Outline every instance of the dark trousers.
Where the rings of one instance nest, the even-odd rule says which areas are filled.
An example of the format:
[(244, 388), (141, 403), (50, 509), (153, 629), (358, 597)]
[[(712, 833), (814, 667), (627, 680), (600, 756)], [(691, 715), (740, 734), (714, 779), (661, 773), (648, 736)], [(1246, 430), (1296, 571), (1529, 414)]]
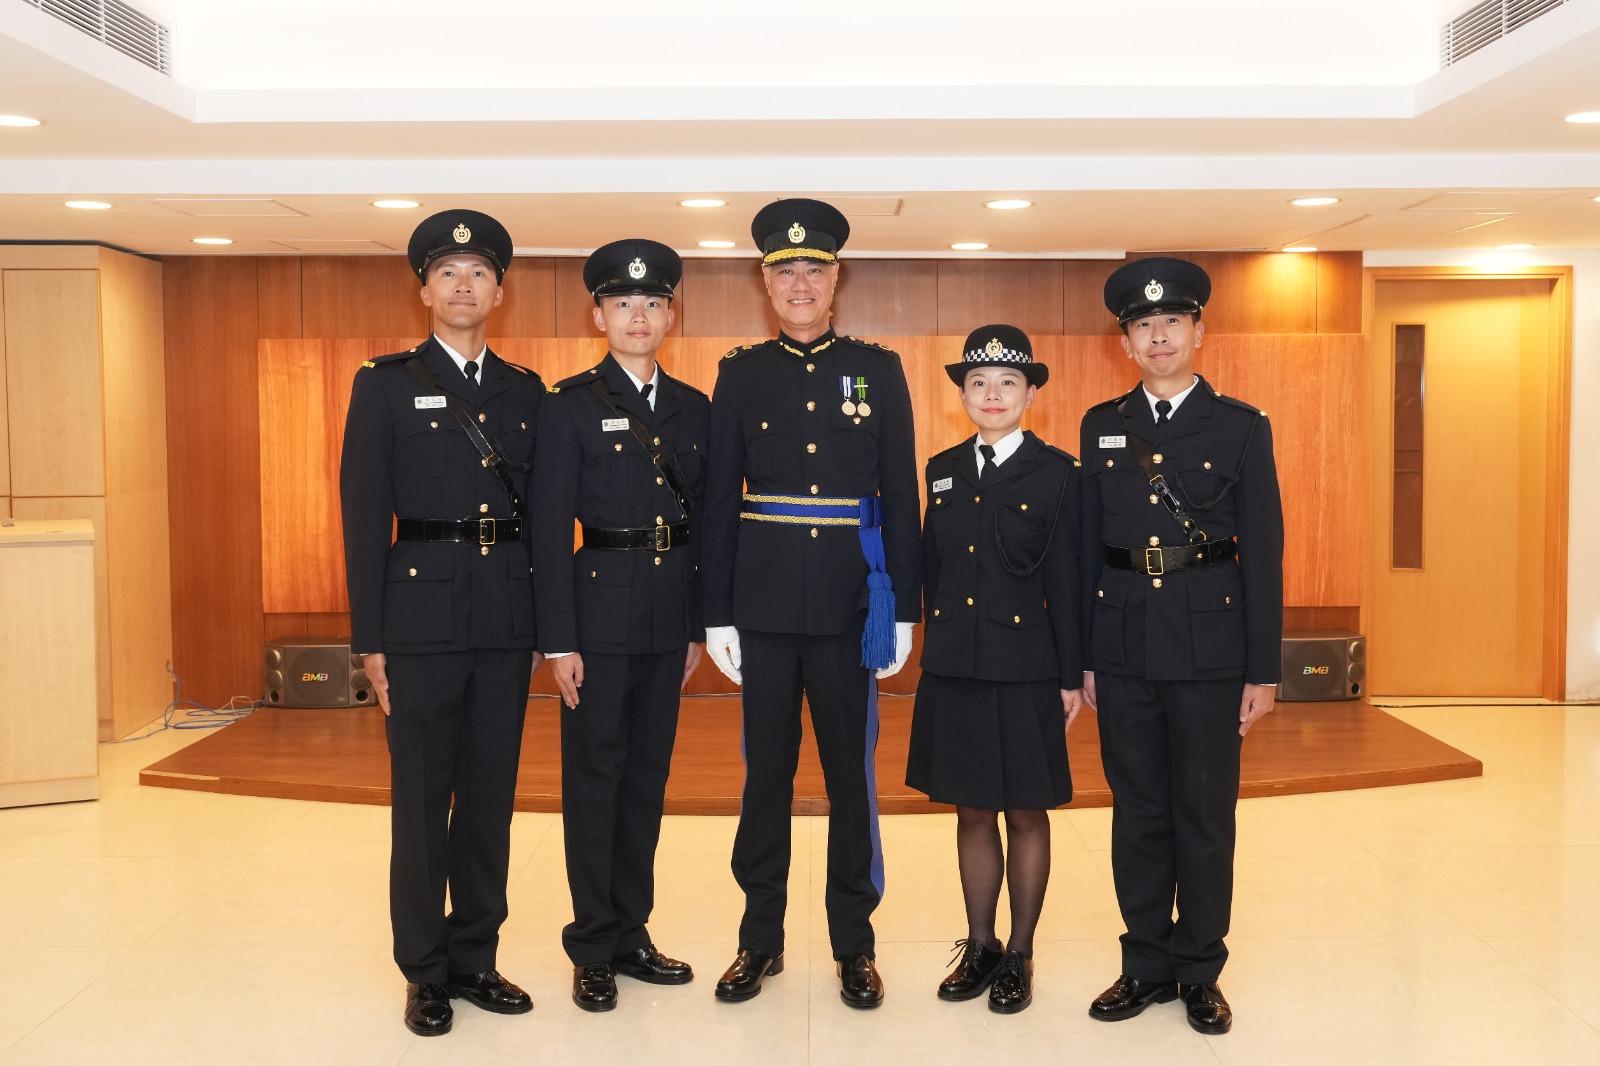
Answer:
[(679, 710), (679, 696), (687, 648), (664, 653), (635, 655), (583, 653), (584, 675), (577, 709), (562, 708), (562, 809), (567, 871), (575, 919), (562, 930), (563, 945), (574, 964), (604, 962), (652, 943), (645, 927), (654, 902), (654, 861)]
[(1099, 728), (1104, 766), (1113, 795), (1112, 862), (1116, 893), (1127, 932), (1121, 937), (1124, 973), (1142, 980), (1197, 984), (1217, 980), (1228, 955), (1224, 940), (1230, 924), (1241, 743), (1237, 728), (1243, 680), (1152, 681), (1097, 672)]
[[(452, 973), (469, 974), (494, 969), (499, 929), (506, 917), (509, 835), (532, 657), (530, 650), (478, 650), (435, 654), (391, 654), (387, 659), (392, 714), (385, 721), (391, 760), (392, 820), (390, 903), (396, 963), (409, 981), (439, 983)], [(451, 903), (449, 916), (444, 913), (447, 886)]]
[(878, 830), (875, 761), (878, 726), (876, 680), (860, 663), (861, 625), (849, 632), (825, 637), (740, 631), (743, 681), (743, 738), (746, 778), (732, 860), (733, 873), (747, 900), (739, 935), (739, 947), (776, 954), (782, 952), (791, 850), (791, 805), (801, 737), (801, 698), (807, 696), (830, 806), (825, 899), (833, 956), (875, 952), (875, 942), (870, 917), (883, 896), (883, 860)]

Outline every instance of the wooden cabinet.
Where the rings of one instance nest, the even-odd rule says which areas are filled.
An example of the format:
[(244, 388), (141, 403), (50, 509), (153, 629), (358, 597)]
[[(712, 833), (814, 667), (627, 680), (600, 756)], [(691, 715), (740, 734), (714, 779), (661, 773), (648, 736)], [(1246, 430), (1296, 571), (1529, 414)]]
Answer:
[(157, 717), (172, 697), (166, 664), (171, 657), (172, 615), (168, 523), (162, 268), (159, 262), (94, 246), (11, 246), (0, 246), (0, 472), (0, 498), (8, 499), (3, 511), (20, 519), (86, 519), (94, 527), (93, 607), (95, 699), (101, 739), (121, 737)]
[(86, 520), (0, 522), (0, 807), (91, 799), (98, 797), (97, 703), (95, 622), (94, 529)]

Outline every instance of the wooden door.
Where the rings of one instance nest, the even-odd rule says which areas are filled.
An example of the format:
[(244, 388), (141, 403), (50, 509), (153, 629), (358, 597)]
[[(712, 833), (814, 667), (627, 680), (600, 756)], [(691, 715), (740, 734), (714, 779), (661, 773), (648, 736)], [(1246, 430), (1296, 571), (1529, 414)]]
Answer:
[(1561, 392), (1552, 373), (1556, 338), (1550, 278), (1400, 280), (1379, 278), (1375, 284), (1373, 310), (1372, 469), (1369, 594), (1365, 623), (1369, 638), (1369, 689), (1375, 694), (1534, 697), (1545, 687), (1550, 508), (1552, 400)]

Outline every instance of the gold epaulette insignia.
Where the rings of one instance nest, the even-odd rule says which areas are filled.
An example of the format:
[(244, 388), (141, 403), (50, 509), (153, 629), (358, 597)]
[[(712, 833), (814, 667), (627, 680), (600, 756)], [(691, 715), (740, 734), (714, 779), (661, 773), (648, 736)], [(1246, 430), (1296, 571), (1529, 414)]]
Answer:
[(551, 394), (558, 394), (562, 391), (560, 386), (551, 386), (547, 388), (547, 392)]
[(362, 366), (366, 368), (372, 368), (376, 366), (376, 363), (370, 360), (363, 360)]
[(755, 348), (757, 344), (745, 344), (737, 347), (727, 352), (723, 357), (725, 359), (730, 359)]

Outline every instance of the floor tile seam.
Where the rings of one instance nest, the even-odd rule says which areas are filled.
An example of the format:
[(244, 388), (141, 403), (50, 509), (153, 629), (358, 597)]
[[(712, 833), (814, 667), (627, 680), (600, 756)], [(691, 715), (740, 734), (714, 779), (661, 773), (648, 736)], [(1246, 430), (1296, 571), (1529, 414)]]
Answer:
[(132, 946), (136, 949), (148, 945), (158, 936), (174, 925), (197, 906), (200, 898), (215, 889), (244, 868), (252, 856), (241, 857), (230, 867), (222, 871), (213, 883), (204, 892), (192, 893), (185, 898), (185, 905), (175, 909), (167, 916), (167, 920), (154, 926), (147, 936)]
[(140, 945), (131, 944), (125, 946), (107, 963), (33, 1025), (7, 1044), (0, 1046), (0, 1054), (6, 1053), (18, 1047), (26, 1039), (104, 978), (113, 969), (132, 955)]
[(1600, 1027), (1579, 1013), (1561, 997), (1559, 993), (1545, 984), (1542, 979), (1498, 947), (1492, 940), (1497, 939), (1511, 939), (1499, 937), (1477, 937), (1485, 946), (1512, 969), (1541, 990), (1583, 1025), (1600, 1035)]

